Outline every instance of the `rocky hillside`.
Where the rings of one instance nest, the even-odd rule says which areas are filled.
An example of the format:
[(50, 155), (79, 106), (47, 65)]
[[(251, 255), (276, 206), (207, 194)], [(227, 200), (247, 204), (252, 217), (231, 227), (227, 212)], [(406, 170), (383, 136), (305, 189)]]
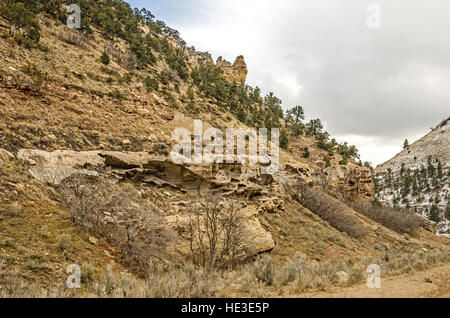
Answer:
[(411, 208), (420, 214), (436, 222), (442, 222), (440, 232), (445, 234), (450, 216), (450, 117), (435, 127), (430, 133), (406, 148), (392, 159), (376, 168), (376, 198), (383, 203), (398, 207), (404, 207)]
[[(389, 265), (392, 275), (402, 272), (408, 267), (399, 261), (411, 253), (425, 267), (447, 259), (441, 258), (429, 262), (425, 250), (434, 253), (448, 247), (446, 239), (435, 237), (430, 224), (414, 216), (363, 204), (373, 200), (372, 168), (357, 163), (358, 153), (356, 147), (338, 143), (324, 131), (319, 119), (304, 123), (304, 109), (298, 105), (284, 114), (281, 100), (272, 93), (262, 96), (259, 88), (246, 85), (247, 68), (243, 57), (239, 56), (233, 64), (220, 58), (214, 63), (210, 54), (187, 47), (177, 32), (154, 18), (148, 10), (133, 10), (123, 1), (79, 1), (85, 19), (81, 30), (67, 29), (66, 1), (47, 2), (35, 0), (26, 8), (18, 0), (1, 6), (0, 31), (0, 88), (0, 187), (3, 194), (0, 210), (0, 295), (14, 294), (15, 290), (7, 286), (35, 285), (48, 291), (50, 283), (63, 284), (67, 264), (84, 264), (84, 292), (102, 296), (109, 288), (98, 287), (112, 280), (101, 275), (112, 261), (121, 274), (126, 272), (136, 278), (163, 280), (165, 275), (153, 276), (149, 273), (171, 273), (189, 262), (197, 270), (220, 271), (215, 277), (229, 277), (227, 269), (244, 266), (262, 254), (270, 254), (277, 267), (300, 258), (314, 272), (322, 262), (336, 261), (334, 269), (348, 270), (347, 281), (359, 282), (369, 256), (386, 264), (388, 250), (399, 263)], [(174, 129), (186, 128), (194, 141), (200, 133), (193, 130), (195, 119), (204, 121), (202, 133), (208, 128), (261, 127), (280, 129), (280, 168), (275, 174), (263, 174), (260, 168), (268, 163), (252, 165), (247, 162), (183, 164), (174, 162), (170, 153), (177, 141), (171, 138)], [(244, 268), (231, 295), (249, 295), (254, 288), (246, 287), (262, 284), (260, 274), (249, 278)], [(334, 285), (339, 270), (321, 271), (322, 280)], [(29, 24), (17, 25), (9, 13), (13, 9), (28, 18)], [(189, 296), (193, 294), (171, 294), (166, 290), (153, 296)], [(263, 295), (275, 295), (271, 282)], [(213, 296), (202, 291), (194, 296)]]

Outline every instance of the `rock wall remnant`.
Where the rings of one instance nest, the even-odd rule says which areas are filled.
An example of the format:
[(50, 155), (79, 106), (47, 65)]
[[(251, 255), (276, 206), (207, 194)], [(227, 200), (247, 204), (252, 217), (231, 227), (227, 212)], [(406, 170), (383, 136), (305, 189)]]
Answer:
[(220, 57), (217, 60), (216, 65), (222, 69), (225, 77), (228, 81), (233, 82), (244, 85), (248, 74), (248, 69), (244, 58), (241, 54), (240, 56), (238, 56), (233, 64), (230, 62)]

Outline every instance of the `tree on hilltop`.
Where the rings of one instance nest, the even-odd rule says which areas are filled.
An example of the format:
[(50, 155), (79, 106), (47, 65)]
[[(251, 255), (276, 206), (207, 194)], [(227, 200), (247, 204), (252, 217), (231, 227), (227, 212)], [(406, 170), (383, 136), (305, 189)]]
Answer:
[(302, 106), (296, 105), (298, 106), (296, 106), (289, 110), (287, 112), (288, 119), (290, 119), (293, 123), (297, 124), (301, 124), (304, 119), (305, 119), (305, 115), (304, 110)]
[(403, 144), (403, 149), (409, 148), (409, 143), (408, 139), (405, 139), (404, 143)]

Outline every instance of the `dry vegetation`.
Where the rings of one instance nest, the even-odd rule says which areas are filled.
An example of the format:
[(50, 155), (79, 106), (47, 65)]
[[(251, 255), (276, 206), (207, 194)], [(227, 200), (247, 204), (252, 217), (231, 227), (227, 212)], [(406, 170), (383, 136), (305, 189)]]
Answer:
[[(132, 184), (121, 183), (93, 175), (73, 175), (53, 189), (28, 177), (28, 166), (19, 161), (6, 160), (0, 167), (0, 191), (3, 196), (0, 208), (0, 297), (253, 297), (288, 296), (326, 288), (340, 284), (336, 272), (343, 271), (349, 275), (348, 285), (363, 282), (368, 264), (380, 264), (384, 277), (416, 271), (450, 261), (450, 248), (423, 244), (419, 241), (409, 244), (392, 237), (388, 244), (381, 238), (374, 244), (367, 242), (368, 231), (350, 207), (315, 188), (300, 188), (291, 194), (295, 201), (282, 213), (260, 215), (260, 221), (273, 235), (277, 244), (272, 255), (266, 254), (243, 261), (241, 206), (227, 202), (218, 196), (206, 198), (189, 208), (190, 218), (188, 236), (190, 255), (185, 259), (179, 259), (171, 249), (176, 237), (150, 200), (143, 198)], [(187, 91), (191, 84), (172, 80), (177, 76), (163, 63), (163, 54), (157, 53), (158, 62), (145, 72), (137, 68), (136, 56), (119, 41), (113, 44), (105, 42), (96, 32), (88, 37), (77, 32), (68, 31), (61, 25), (49, 27), (42, 25), (42, 40), (50, 51), (28, 51), (6, 41), (0, 41), (0, 50), (5, 53), (0, 60), (0, 118), (0, 144), (12, 152), (24, 148), (89, 150), (146, 151), (167, 155), (170, 144), (171, 121), (176, 113), (186, 111)], [(356, 211), (400, 233), (413, 233), (421, 224), (415, 216), (358, 202), (352, 205)], [(214, 127), (227, 127), (236, 122), (231, 113), (206, 99), (199, 99), (199, 91), (195, 89), (189, 104), (196, 102), (203, 107), (197, 117), (216, 117)], [(309, 164), (323, 158), (328, 153), (317, 147), (314, 137), (300, 136), (298, 143), (293, 143), (293, 156), (302, 157), (296, 151), (308, 146), (311, 151), (310, 159), (300, 159)], [(82, 289), (67, 290), (65, 268), (70, 264), (81, 264)], [(99, 60), (104, 50), (111, 56), (111, 63), (106, 67)], [(166, 208), (171, 202), (166, 197), (154, 203)], [(60, 184), (55, 175), (52, 184)], [(163, 82), (162, 75), (171, 77)]]
[[(0, 205), (0, 294), (20, 294), (29, 295), (27, 291), (34, 290), (34, 296), (43, 296), (44, 291), (53, 289), (55, 284), (62, 283), (67, 279), (66, 269), (69, 264), (90, 264), (98, 269), (104, 268), (112, 259), (105, 254), (107, 250), (112, 256), (116, 255), (110, 245), (100, 238), (97, 244), (92, 244), (89, 240), (89, 236), (70, 220), (67, 214), (57, 203), (58, 195), (54, 190), (31, 178), (28, 173), (29, 166), (20, 161), (2, 158), (3, 163), (0, 167), (0, 191), (2, 198)], [(117, 264), (118, 269), (123, 270), (123, 265)]]
[(209, 271), (215, 268), (235, 267), (238, 262), (242, 260), (245, 255), (242, 238), (242, 233), (243, 221), (239, 213), (239, 206), (235, 203), (224, 200), (220, 195), (210, 195), (205, 198), (203, 202), (198, 202), (192, 212), (189, 223), (189, 244), (193, 263), (199, 265)]
[[(427, 251), (401, 247), (383, 251), (379, 256), (368, 257), (357, 259), (345, 259), (320, 262), (308, 260), (305, 255), (299, 254), (291, 260), (280, 266), (273, 261), (270, 255), (263, 255), (251, 263), (239, 266), (233, 271), (199, 269), (189, 264), (181, 267), (168, 270), (161, 270), (150, 273), (142, 281), (127, 273), (121, 273), (114, 269), (113, 265), (108, 265), (98, 279), (94, 279), (92, 274), (95, 269), (85, 265), (84, 273), (90, 273), (83, 276), (83, 290), (70, 290), (61, 285), (47, 291), (39, 290), (37, 286), (27, 283), (13, 275), (7, 278), (7, 288), (0, 291), (0, 297), (40, 297), (44, 296), (57, 297), (151, 297), (163, 298), (196, 297), (260, 297), (291, 296), (313, 291), (322, 291), (334, 286), (349, 286), (365, 282), (367, 275), (367, 267), (371, 264), (379, 264), (384, 278), (401, 274), (419, 271), (450, 261), (449, 247), (434, 248)], [(336, 273), (345, 271), (349, 276), (348, 281), (342, 283)]]
[(425, 220), (412, 211), (406, 210), (398, 210), (390, 207), (379, 205), (360, 200), (358, 201), (350, 201), (347, 203), (355, 209), (355, 210), (386, 227), (391, 229), (401, 234), (405, 233), (412, 234), (415, 229), (424, 226)]
[(64, 180), (58, 189), (70, 216), (71, 220), (87, 232), (104, 237), (112, 244), (117, 247), (124, 256), (126, 261), (139, 267), (141, 271), (149, 271), (157, 262), (163, 262), (171, 258), (169, 246), (176, 238), (175, 233), (167, 227), (163, 218), (146, 202), (140, 199), (136, 189), (130, 185), (118, 185), (107, 179), (100, 177), (76, 174)]
[(356, 238), (364, 237), (367, 233), (367, 231), (364, 226), (351, 212), (348, 206), (318, 189), (306, 186), (300, 186), (300, 193), (293, 193), (294, 196), (302, 205), (318, 215), (332, 226), (342, 232), (346, 233), (350, 236)]

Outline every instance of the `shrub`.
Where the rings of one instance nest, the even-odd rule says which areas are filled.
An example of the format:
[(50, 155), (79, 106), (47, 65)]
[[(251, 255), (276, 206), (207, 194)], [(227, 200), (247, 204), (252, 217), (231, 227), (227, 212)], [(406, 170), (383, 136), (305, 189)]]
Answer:
[(59, 36), (64, 40), (64, 41), (68, 43), (85, 49), (87, 48), (88, 40), (83, 34), (75, 30), (69, 29), (64, 33)]
[(105, 65), (109, 65), (110, 61), (110, 59), (109, 55), (105, 52), (102, 53), (104, 54), (102, 54), (100, 59), (103, 64)]
[(242, 244), (242, 229), (243, 225), (238, 206), (227, 202), (219, 195), (210, 195), (203, 201), (197, 204), (190, 218), (189, 227), (189, 244), (191, 252), (192, 262), (201, 266), (207, 270), (211, 270), (215, 268), (234, 267), (238, 261), (242, 259), (244, 252)]
[(251, 268), (251, 271), (256, 278), (260, 281), (264, 283), (269, 286), (273, 284), (274, 282), (275, 275), (274, 266), (272, 262), (272, 258), (268, 255), (266, 254), (259, 257), (254, 263)]
[(39, 89), (47, 78), (47, 73), (40, 71), (37, 66), (33, 64), (27, 63), (27, 64), (21, 67), (21, 71), (32, 78), (34, 82), (34, 85)]
[(303, 152), (302, 157), (305, 158), (305, 159), (310, 157), (310, 154), (308, 146), (307, 148), (306, 146), (303, 150)]
[(144, 80), (144, 84), (146, 87), (148, 91), (157, 91), (159, 87), (159, 83), (157, 79), (154, 77), (147, 76)]
[[(65, 179), (58, 189), (71, 218), (74, 222), (87, 231), (97, 234), (104, 235), (117, 246), (119, 251), (123, 254), (130, 263), (138, 266), (143, 270), (147, 270), (153, 261), (157, 262), (163, 259), (172, 257), (166, 249), (168, 244), (175, 239), (175, 234), (167, 228), (165, 221), (152, 207), (146, 206), (145, 202), (138, 204), (139, 198), (137, 191), (131, 185), (117, 186), (112, 185), (109, 180), (98, 179), (88, 176), (75, 174)], [(106, 216), (105, 211), (112, 216)]]
[(125, 94), (120, 91), (116, 88), (107, 94), (109, 95), (109, 96), (116, 99), (122, 100), (126, 98)]
[(59, 250), (66, 253), (70, 250), (71, 246), (71, 235), (67, 234), (63, 234), (59, 236), (58, 237), (57, 246), (58, 250)]
[(348, 203), (356, 210), (364, 215), (388, 228), (393, 230), (401, 234), (406, 233), (410, 234), (417, 228), (424, 226), (424, 219), (409, 210), (400, 211), (390, 207), (380, 205), (375, 203), (371, 203), (361, 200), (356, 201), (349, 201)]
[(347, 233), (350, 237), (359, 238), (365, 236), (368, 232), (360, 221), (353, 215), (348, 207), (343, 203), (335, 199), (316, 188), (304, 186), (302, 186), (300, 196), (295, 196), (302, 205), (318, 215), (339, 231)]
[(95, 267), (90, 264), (86, 264), (86, 263), (81, 265), (81, 280), (84, 284), (85, 283), (93, 281), (94, 275), (96, 270)]

